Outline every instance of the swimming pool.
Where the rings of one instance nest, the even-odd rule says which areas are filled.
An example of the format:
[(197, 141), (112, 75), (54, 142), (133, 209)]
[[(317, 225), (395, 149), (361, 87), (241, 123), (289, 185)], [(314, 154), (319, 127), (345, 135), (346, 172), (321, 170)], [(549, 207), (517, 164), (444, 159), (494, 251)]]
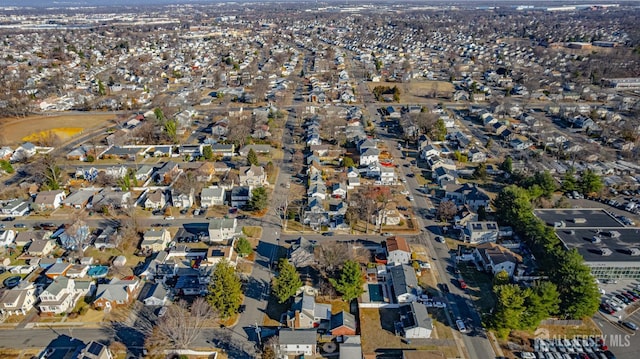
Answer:
[(101, 278), (106, 276), (108, 272), (108, 267), (106, 266), (102, 266), (99, 265), (95, 266), (90, 266), (90, 267), (87, 273), (90, 277), (95, 278)]
[(371, 302), (383, 302), (384, 298), (382, 292), (382, 286), (379, 284), (368, 284), (369, 292), (369, 297)]

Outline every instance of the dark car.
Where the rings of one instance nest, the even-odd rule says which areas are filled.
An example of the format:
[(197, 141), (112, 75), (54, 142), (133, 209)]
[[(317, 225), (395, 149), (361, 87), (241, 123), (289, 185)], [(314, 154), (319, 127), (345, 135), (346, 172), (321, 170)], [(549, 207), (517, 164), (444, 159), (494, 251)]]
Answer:
[(43, 229), (48, 230), (52, 230), (57, 228), (57, 226), (55, 224), (51, 223), (41, 223), (40, 226)]
[(441, 283), (440, 286), (441, 291), (444, 293), (449, 293), (450, 291), (450, 290), (447, 284)]
[(335, 234), (332, 232), (325, 232), (321, 235), (326, 236), (332, 236)]
[(635, 331), (638, 330), (638, 326), (634, 323), (629, 321), (622, 321), (619, 323), (630, 329)]
[(409, 173), (405, 176), (411, 178), (415, 177), (416, 176), (412, 173)]
[(15, 219), (15, 217), (7, 217), (2, 220), (4, 221), (14, 221)]
[(13, 227), (18, 228), (26, 228), (26, 225), (22, 223), (17, 223), (13, 225), (15, 226)]
[(238, 309), (238, 313), (240, 313), (240, 314), (245, 312), (246, 308), (246, 305), (243, 304), (239, 306)]

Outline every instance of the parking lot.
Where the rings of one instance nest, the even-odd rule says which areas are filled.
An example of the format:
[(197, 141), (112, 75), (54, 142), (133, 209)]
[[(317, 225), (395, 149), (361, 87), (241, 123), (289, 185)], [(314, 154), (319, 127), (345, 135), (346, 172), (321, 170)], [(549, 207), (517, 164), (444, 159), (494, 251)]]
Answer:
[[(616, 312), (612, 315), (605, 314), (601, 311), (594, 316), (594, 320), (600, 329), (602, 330), (604, 342), (617, 358), (628, 359), (635, 359), (640, 351), (640, 339), (636, 337), (637, 332), (620, 325), (619, 321), (622, 320), (631, 322), (635, 324), (640, 324), (640, 299), (634, 303), (626, 304), (622, 310)], [(616, 280), (618, 281), (607, 283), (599, 283), (599, 288), (603, 289), (605, 293), (602, 298), (604, 302), (609, 301), (617, 294), (637, 287), (639, 283), (637, 280)]]

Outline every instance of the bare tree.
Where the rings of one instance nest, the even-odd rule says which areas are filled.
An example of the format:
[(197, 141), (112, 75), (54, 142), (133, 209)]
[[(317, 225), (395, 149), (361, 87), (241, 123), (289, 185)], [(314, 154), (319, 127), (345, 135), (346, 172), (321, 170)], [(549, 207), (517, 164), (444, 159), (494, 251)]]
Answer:
[(439, 218), (444, 221), (448, 220), (454, 217), (457, 212), (457, 208), (456, 204), (452, 201), (446, 200), (442, 200), (444, 201), (441, 201), (438, 207), (437, 212)]
[(145, 347), (149, 350), (152, 355), (162, 352), (166, 349), (181, 349), (188, 348), (198, 337), (201, 331), (204, 327), (215, 315), (214, 311), (204, 298), (198, 296), (190, 306), (185, 300), (181, 300), (169, 307), (165, 315), (158, 320), (157, 324), (150, 332), (145, 341)]
[(274, 198), (275, 202), (274, 203), (274, 210), (276, 214), (280, 220), (281, 230), (283, 234), (286, 231), (288, 218), (287, 219), (289, 205), (288, 196), (283, 197), (278, 197)]

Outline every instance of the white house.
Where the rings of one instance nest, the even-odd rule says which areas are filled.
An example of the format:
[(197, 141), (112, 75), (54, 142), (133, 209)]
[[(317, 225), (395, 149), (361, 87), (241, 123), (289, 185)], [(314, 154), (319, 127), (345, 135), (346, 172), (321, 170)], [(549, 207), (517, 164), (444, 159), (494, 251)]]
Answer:
[(156, 252), (164, 250), (167, 246), (171, 240), (171, 236), (170, 232), (166, 228), (161, 230), (148, 230), (144, 233), (142, 242), (141, 242), (140, 246), (142, 250), (148, 250)]
[(369, 148), (365, 148), (360, 154), (360, 157), (359, 162), (360, 166), (367, 166), (373, 163), (379, 162), (379, 158), (380, 152), (377, 148), (373, 148), (367, 147)]
[(302, 356), (307, 357), (312, 357), (316, 354), (317, 340), (317, 333), (316, 329), (299, 330), (295, 330), (288, 328), (280, 329), (277, 343), (274, 349), (278, 359), (285, 359), (291, 356), (298, 357)]
[(475, 263), (485, 270), (494, 274), (494, 275), (504, 270), (511, 278), (515, 272), (518, 263), (522, 261), (521, 257), (503, 246), (492, 243), (484, 243), (479, 245), (474, 249), (473, 256)]
[(13, 242), (15, 238), (15, 232), (12, 230), (0, 230), (0, 247), (6, 247), (13, 243)]
[(492, 221), (484, 221), (482, 222), (472, 221), (467, 223), (466, 232), (466, 238), (469, 243), (475, 243), (496, 242), (498, 238), (499, 230), (497, 223)]
[(388, 268), (389, 276), (389, 283), (392, 288), (395, 295), (394, 299), (396, 303), (409, 303), (417, 300), (418, 296), (422, 294), (422, 290), (418, 283), (415, 271), (411, 266), (405, 264)]
[(404, 237), (395, 236), (393, 237), (387, 238), (386, 243), (387, 257), (387, 261), (388, 265), (394, 265), (409, 264), (411, 261), (411, 252), (407, 242)]
[(150, 289), (146, 294), (142, 301), (146, 306), (162, 306), (166, 304), (168, 300), (167, 296), (167, 292), (162, 283), (157, 283), (152, 285)]
[(217, 187), (210, 187), (202, 189), (200, 198), (201, 206), (205, 208), (218, 205), (224, 205), (225, 190), (223, 188), (215, 186)]
[(188, 195), (183, 193), (178, 194), (172, 191), (172, 198), (173, 206), (179, 208), (184, 209), (189, 208), (194, 205), (194, 190), (192, 187)]
[(71, 279), (64, 276), (58, 276), (55, 279), (39, 296), (40, 301), (39, 308), (41, 313), (52, 315), (65, 313), (74, 308), (78, 300), (86, 295), (89, 288), (76, 288), (76, 283), (74, 279)]
[(36, 301), (36, 294), (35, 296), (36, 289), (33, 282), (25, 281), (21, 281), (18, 286), (5, 291), (0, 298), (0, 314), (11, 316), (12, 315), (25, 315), (28, 311), (32, 309)]
[(214, 242), (221, 242), (221, 241), (233, 238), (237, 233), (237, 219), (233, 218), (214, 218), (209, 221), (208, 231), (209, 235), (209, 241)]
[(397, 179), (396, 173), (394, 167), (392, 167), (380, 166), (380, 182), (384, 185), (392, 185), (396, 183)]
[(401, 321), (405, 338), (409, 339), (426, 338), (430, 338), (433, 328), (433, 323), (427, 312), (426, 306), (420, 303), (413, 302), (407, 305), (404, 305), (399, 308), (400, 316)]

